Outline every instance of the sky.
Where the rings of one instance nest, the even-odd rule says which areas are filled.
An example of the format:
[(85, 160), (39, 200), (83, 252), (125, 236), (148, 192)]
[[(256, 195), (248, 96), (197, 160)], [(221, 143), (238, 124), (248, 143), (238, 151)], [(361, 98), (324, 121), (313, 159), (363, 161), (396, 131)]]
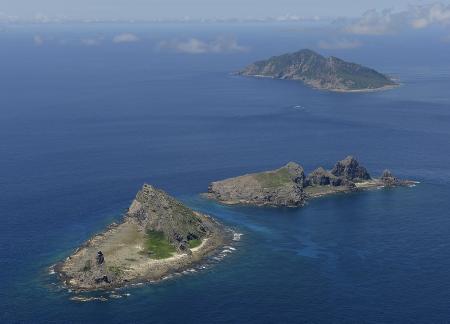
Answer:
[[(241, 19), (290, 16), (305, 17), (353, 17), (362, 15), (366, 11), (373, 9), (381, 10), (388, 8), (396, 10), (404, 10), (411, 5), (423, 5), (433, 3), (433, 1), (425, 0), (0, 0), (0, 17), (14, 17), (25, 20), (35, 19), (44, 20), (59, 17), (63, 19), (100, 20), (159, 20), (182, 19), (186, 17), (193, 19), (201, 19), (232, 18)], [(450, 5), (450, 0), (439, 2)]]

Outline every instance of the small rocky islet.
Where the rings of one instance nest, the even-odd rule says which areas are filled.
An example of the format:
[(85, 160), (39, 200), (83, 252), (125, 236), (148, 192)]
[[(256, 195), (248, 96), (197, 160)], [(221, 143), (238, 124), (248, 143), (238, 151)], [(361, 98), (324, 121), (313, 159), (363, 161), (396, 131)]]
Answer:
[(63, 261), (55, 265), (54, 269), (64, 283), (67, 288), (76, 291), (86, 291), (111, 289), (145, 281), (157, 281), (168, 275), (185, 270), (214, 252), (220, 247), (226, 245), (232, 238), (232, 232), (209, 216), (192, 210), (163, 191), (155, 188), (151, 185), (145, 184), (139, 192), (126, 213), (121, 223), (111, 225), (103, 232), (94, 236)]
[(290, 162), (284, 166), (275, 170), (249, 174), (214, 182), (209, 185), (208, 191), (205, 195), (209, 198), (225, 204), (241, 204), (261, 206), (286, 207), (303, 207), (308, 200), (341, 192), (353, 192), (359, 190), (412, 185), (413, 181), (397, 179), (389, 170), (385, 170), (379, 178), (372, 178), (368, 172), (352, 155), (336, 163), (332, 169), (328, 171), (321, 166), (306, 176), (303, 167), (294, 162)]

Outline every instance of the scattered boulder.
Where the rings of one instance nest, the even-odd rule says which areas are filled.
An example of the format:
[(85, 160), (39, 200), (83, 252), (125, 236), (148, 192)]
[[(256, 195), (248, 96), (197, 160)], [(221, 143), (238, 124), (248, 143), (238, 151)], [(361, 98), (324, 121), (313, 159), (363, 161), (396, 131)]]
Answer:
[(102, 277), (96, 278), (94, 279), (96, 280), (94, 280), (96, 284), (105, 283), (110, 283), (110, 281), (108, 277), (109, 276), (103, 275)]
[(96, 260), (98, 265), (99, 265), (103, 264), (105, 260), (104, 261), (104, 256), (102, 252), (103, 251), (98, 251), (97, 253)]
[(360, 165), (358, 161), (352, 156), (348, 156), (343, 160), (337, 162), (331, 171), (332, 174), (337, 177), (342, 177), (348, 180), (353, 181), (364, 181), (372, 179), (366, 168)]

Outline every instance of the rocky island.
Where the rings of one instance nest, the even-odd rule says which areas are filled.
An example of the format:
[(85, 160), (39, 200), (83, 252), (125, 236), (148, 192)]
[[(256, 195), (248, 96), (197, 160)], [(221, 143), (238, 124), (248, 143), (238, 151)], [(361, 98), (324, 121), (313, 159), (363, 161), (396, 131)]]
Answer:
[(354, 157), (348, 156), (343, 161), (338, 161), (330, 171), (326, 170), (321, 166), (306, 176), (302, 167), (295, 162), (291, 162), (276, 170), (244, 175), (220, 181), (212, 182), (209, 186), (206, 196), (225, 204), (244, 204), (260, 206), (287, 207), (301, 207), (310, 199), (341, 192), (347, 192), (384, 187), (406, 186), (415, 183), (411, 181), (398, 179), (388, 170), (384, 171), (380, 178), (372, 178), (365, 167), (361, 166)]
[(297, 52), (272, 57), (266, 60), (259, 61), (252, 64), (237, 73), (238, 75), (260, 77), (268, 77), (277, 79), (298, 80), (317, 89), (346, 92), (369, 91), (388, 89), (399, 85), (391, 79), (391, 78), (372, 69), (358, 64), (347, 62), (335, 57), (325, 57), (309, 49), (305, 49)]
[(84, 291), (114, 288), (137, 282), (158, 280), (171, 273), (182, 271), (215, 251), (227, 242), (232, 233), (212, 218), (206, 215), (193, 211), (163, 191), (145, 184), (136, 196), (120, 224), (112, 224), (104, 232), (94, 236), (79, 248), (64, 261), (55, 266), (55, 270), (68, 288), (78, 291)]

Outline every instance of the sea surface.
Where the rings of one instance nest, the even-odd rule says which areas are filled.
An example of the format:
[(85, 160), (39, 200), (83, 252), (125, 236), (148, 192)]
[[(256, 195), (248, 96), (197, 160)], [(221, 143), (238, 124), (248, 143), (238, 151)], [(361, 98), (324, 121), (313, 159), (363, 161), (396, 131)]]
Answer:
[[(144, 322), (155, 323), (441, 323), (450, 321), (450, 45), (429, 34), (366, 38), (358, 49), (320, 51), (372, 66), (401, 80), (401, 88), (383, 92), (345, 94), (317, 91), (296, 82), (238, 77), (229, 74), (254, 60), (306, 47), (316, 48), (316, 41), (327, 36), (318, 31), (309, 33), (282, 24), (212, 25), (87, 25), (9, 26), (0, 35), (0, 322), (54, 323)], [(145, 181), (163, 189), (197, 210), (210, 214), (242, 235), (219, 258), (209, 260), (203, 268), (156, 283), (91, 296), (108, 299), (80, 302), (70, 300), (75, 295), (61, 288), (48, 267), (69, 255), (79, 245), (113, 221), (117, 222)], [(293, 160), (303, 165), (308, 173), (318, 166), (331, 168), (335, 162), (351, 154), (357, 157), (375, 177), (389, 167), (397, 176), (421, 182), (414, 187), (346, 194), (314, 200), (301, 209), (226, 207), (199, 197), (211, 181), (241, 174), (275, 168)], [(223, 53), (187, 54), (159, 47), (159, 42), (197, 38), (208, 42), (222, 35), (233, 38), (243, 47)], [(139, 35), (140, 42), (118, 44), (110, 41), (114, 35), (125, 31)], [(80, 39), (97, 36), (98, 44), (87, 46)]]

